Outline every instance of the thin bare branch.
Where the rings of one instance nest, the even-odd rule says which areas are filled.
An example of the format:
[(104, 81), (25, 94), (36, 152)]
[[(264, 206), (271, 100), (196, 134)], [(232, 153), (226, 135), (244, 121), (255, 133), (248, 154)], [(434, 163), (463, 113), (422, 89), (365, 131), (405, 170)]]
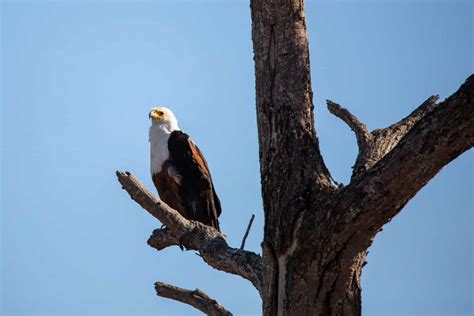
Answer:
[[(252, 252), (237, 249), (229, 247), (226, 241), (226, 236), (221, 233), (212, 227), (203, 224), (199, 222), (186, 219), (180, 213), (173, 209), (164, 202), (159, 200), (138, 181), (135, 176), (128, 172), (122, 172), (116, 171), (118, 179), (122, 186), (139, 205), (164, 224), (174, 237), (184, 246), (189, 249), (198, 250), (205, 262), (217, 269), (240, 276), (252, 282), (252, 283), (261, 294), (262, 278), (262, 257)], [(150, 246), (159, 245), (160, 250), (164, 248), (165, 244), (172, 245), (171, 238), (162, 231), (156, 231)]]
[(192, 306), (204, 313), (208, 315), (215, 316), (231, 316), (232, 314), (219, 303), (200, 290), (198, 289), (194, 290), (194, 291), (181, 288), (168, 284), (161, 282), (155, 282), (155, 288), (157, 295), (166, 298), (178, 301)]
[(243, 250), (245, 246), (245, 243), (247, 238), (255, 217), (255, 216), (253, 213), (252, 215), (248, 225), (242, 241), (240, 249)]
[(369, 146), (370, 146), (371, 135), (368, 130), (366, 125), (359, 121), (356, 116), (352, 114), (349, 110), (332, 101), (327, 100), (327, 106), (329, 111), (336, 116), (345, 122), (352, 130), (355, 133), (360, 151)]
[(365, 172), (372, 167), (395, 147), (399, 142), (415, 125), (417, 123), (435, 110), (436, 106), (436, 102), (440, 96), (434, 95), (425, 100), (419, 107), (402, 120), (383, 129), (377, 129), (371, 132), (373, 142), (371, 150), (366, 161), (362, 161), (359, 163), (364, 164)]
[(439, 99), (439, 95), (433, 95), (426, 100), (416, 109), (406, 117), (399, 121), (399, 122), (392, 125), (388, 127), (389, 129), (396, 130), (403, 128), (406, 130), (408, 130), (412, 127), (419, 121), (425, 117), (429, 114), (432, 113), (436, 106), (436, 103)]

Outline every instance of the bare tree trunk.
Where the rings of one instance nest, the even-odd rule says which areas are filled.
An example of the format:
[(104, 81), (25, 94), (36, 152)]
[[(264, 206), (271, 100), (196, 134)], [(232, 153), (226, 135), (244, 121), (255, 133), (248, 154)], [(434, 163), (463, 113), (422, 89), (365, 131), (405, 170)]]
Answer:
[[(351, 181), (348, 185), (335, 186), (321, 156), (314, 123), (307, 35), (303, 0), (252, 0), (251, 4), (256, 83), (256, 100), (260, 153), (261, 179), (265, 218), (264, 237), (262, 244), (263, 255), (230, 247), (224, 235), (213, 228), (185, 218), (150, 193), (129, 173), (117, 172), (118, 181), (136, 202), (168, 227), (155, 230), (148, 241), (149, 245), (159, 250), (175, 245), (183, 245), (187, 248), (197, 250), (205, 262), (214, 268), (243, 277), (254, 285), (263, 299), (263, 315), (361, 315), (361, 293), (360, 278), (369, 246), (384, 224), (388, 223), (420, 189), (446, 165), (474, 145), (474, 76), (470, 76), (457, 92), (441, 103), (436, 103), (439, 97), (431, 96), (409, 115), (391, 126), (369, 132), (368, 128), (346, 109), (328, 100), (329, 111), (346, 122), (356, 135), (359, 151)], [(157, 282), (157, 295), (180, 301), (211, 315), (230, 315), (228, 310), (200, 290), (192, 291)]]
[(431, 97), (407, 118), (387, 128), (369, 133), (367, 128), (345, 109), (332, 102), (327, 102), (330, 111), (345, 121), (356, 133), (360, 150), (351, 184), (335, 188), (320, 153), (314, 123), (308, 47), (303, 0), (252, 0), (251, 4), (256, 83), (256, 97), (260, 152), (261, 178), (265, 215), (263, 250), (263, 306), (265, 315), (361, 315), (360, 277), (367, 251), (375, 235), (390, 218), (398, 213), (408, 200), (447, 163), (472, 146), (473, 114), (472, 102), (473, 86), (471, 78), (451, 100), (435, 106), (437, 97)]

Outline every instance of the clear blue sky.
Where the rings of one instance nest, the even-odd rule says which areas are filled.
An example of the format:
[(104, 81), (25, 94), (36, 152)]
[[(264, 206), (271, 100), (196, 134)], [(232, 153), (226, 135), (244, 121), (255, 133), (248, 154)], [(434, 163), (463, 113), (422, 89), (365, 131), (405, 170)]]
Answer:
[[(1, 167), (1, 315), (187, 315), (198, 312), (184, 305), (155, 297), (153, 282), (160, 280), (191, 289), (201, 288), (238, 315), (260, 314), (260, 298), (248, 281), (209, 268), (194, 252), (181, 252), (177, 247), (158, 252), (146, 245), (147, 237), (160, 224), (131, 201), (115, 180), (115, 170), (131, 170), (150, 188), (147, 133), (149, 108), (160, 104), (174, 109), (182, 128), (194, 138), (208, 159), (223, 206), (221, 225), (231, 244), (237, 246), (252, 212), (257, 219), (248, 241), (248, 248), (258, 252), (263, 230), (259, 175), (249, 1), (206, 2), (114, 1), (2, 1)], [(469, 1), (425, 1), (309, 1), (307, 9), (317, 126), (323, 154), (335, 179), (347, 184), (357, 151), (356, 142), (349, 128), (326, 111), (324, 100), (329, 98), (349, 108), (373, 130), (399, 120), (432, 94), (448, 97), (473, 71), (473, 3)], [(409, 203), (403, 212), (384, 228), (371, 248), (363, 275), (363, 310), (368, 315), (473, 315), (473, 153), (469, 152), (447, 167)]]

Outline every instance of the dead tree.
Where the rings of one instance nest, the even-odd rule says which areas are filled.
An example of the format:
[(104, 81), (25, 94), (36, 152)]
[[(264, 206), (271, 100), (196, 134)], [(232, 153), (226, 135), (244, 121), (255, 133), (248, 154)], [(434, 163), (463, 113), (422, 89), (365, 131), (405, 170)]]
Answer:
[[(315, 128), (304, 5), (302, 0), (289, 0), (279, 1), (251, 0), (251, 6), (256, 82), (256, 100), (260, 155), (261, 178), (265, 223), (261, 255), (228, 246), (224, 236), (212, 228), (184, 218), (176, 211), (158, 200), (129, 173), (117, 172), (119, 181), (135, 201), (169, 228), (169, 230), (155, 230), (149, 240), (149, 245), (159, 250), (172, 245), (183, 244), (186, 248), (197, 250), (207, 264), (214, 268), (246, 278), (256, 287), (263, 300), (263, 315), (361, 315), (361, 295), (360, 278), (368, 248), (383, 225), (389, 222), (419, 190), (447, 164), (474, 145), (474, 76), (470, 76), (453, 95), (438, 104), (438, 96), (430, 97), (407, 117), (388, 127), (369, 132), (368, 128), (346, 109), (331, 101), (327, 101), (329, 111), (347, 123), (356, 135), (359, 151), (350, 183), (344, 186), (335, 186), (321, 155)], [(157, 282), (157, 294), (189, 304), (210, 315), (229, 315), (228, 310), (199, 290), (190, 291)]]

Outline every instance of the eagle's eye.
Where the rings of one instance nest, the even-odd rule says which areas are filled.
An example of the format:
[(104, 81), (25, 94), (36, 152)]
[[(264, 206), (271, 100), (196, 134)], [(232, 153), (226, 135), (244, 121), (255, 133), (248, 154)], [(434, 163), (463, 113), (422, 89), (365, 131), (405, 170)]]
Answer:
[(162, 111), (158, 111), (156, 112), (158, 116), (163, 116), (164, 114), (164, 112)]

